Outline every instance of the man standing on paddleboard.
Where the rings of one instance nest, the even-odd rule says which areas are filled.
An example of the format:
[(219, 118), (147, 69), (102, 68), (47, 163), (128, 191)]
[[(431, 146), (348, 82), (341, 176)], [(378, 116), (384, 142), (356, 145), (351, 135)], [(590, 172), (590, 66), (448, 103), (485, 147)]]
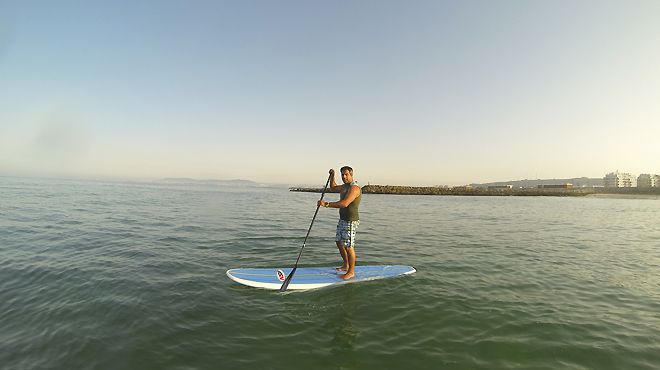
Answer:
[(335, 170), (330, 168), (329, 173), (331, 180), (330, 185), (330, 189), (340, 192), (340, 200), (336, 202), (330, 202), (319, 200), (317, 205), (329, 208), (339, 208), (340, 217), (337, 226), (335, 240), (343, 261), (343, 266), (336, 269), (347, 272), (340, 277), (345, 280), (352, 279), (355, 275), (354, 269), (355, 267), (356, 256), (354, 248), (356, 231), (359, 224), (359, 213), (358, 209), (361, 201), (361, 189), (357, 182), (353, 180), (353, 170), (350, 166), (345, 166), (340, 169), (343, 185), (337, 185), (335, 178)]

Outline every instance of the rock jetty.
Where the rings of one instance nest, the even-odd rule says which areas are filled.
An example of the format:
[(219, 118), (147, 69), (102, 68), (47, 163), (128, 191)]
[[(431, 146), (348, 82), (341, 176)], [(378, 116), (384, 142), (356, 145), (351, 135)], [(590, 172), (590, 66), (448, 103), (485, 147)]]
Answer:
[[(424, 187), (402, 186), (380, 185), (364, 185), (362, 189), (363, 194), (383, 194), (406, 195), (443, 195), (466, 196), (583, 196), (596, 193), (594, 188), (574, 188), (562, 189), (550, 188), (546, 189), (532, 188), (511, 188), (497, 189), (462, 187)], [(288, 190), (295, 192), (311, 192), (318, 193), (322, 192), (322, 188), (293, 187)]]

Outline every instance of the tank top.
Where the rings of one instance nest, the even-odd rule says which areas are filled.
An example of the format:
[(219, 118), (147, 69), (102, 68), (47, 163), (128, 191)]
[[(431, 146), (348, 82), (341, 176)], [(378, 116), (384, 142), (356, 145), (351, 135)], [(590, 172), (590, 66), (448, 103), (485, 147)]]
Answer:
[[(359, 207), (361, 200), (361, 192), (353, 201), (348, 207), (339, 209), (340, 219), (347, 221), (359, 221)], [(348, 192), (353, 185), (359, 186), (357, 182), (353, 181), (352, 183), (348, 184), (344, 184), (340, 192), (340, 200), (343, 200), (347, 196)]]

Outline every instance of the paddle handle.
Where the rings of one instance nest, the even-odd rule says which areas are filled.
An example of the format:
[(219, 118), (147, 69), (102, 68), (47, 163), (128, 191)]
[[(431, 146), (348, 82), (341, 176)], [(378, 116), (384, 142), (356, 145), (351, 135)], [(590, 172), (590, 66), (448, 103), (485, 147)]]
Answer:
[[(303, 245), (296, 261), (295, 266), (297, 267), (299, 261), (304, 249), (307, 240), (310, 233), (316, 217), (318, 213), (320, 206), (318, 203), (313, 217), (309, 227), (306, 234), (305, 238), (303, 242)], [(330, 175), (322, 192), (320, 199), (320, 201), (322, 201), (332, 175)]]
[(280, 288), (280, 292), (285, 292), (297, 268), (299, 261), (301, 257), (309, 235), (320, 207), (320, 201), (322, 201), (333, 174), (330, 174), (327, 180), (318, 203), (313, 217), (304, 239), (303, 244), (295, 263), (294, 267), (285, 280)]

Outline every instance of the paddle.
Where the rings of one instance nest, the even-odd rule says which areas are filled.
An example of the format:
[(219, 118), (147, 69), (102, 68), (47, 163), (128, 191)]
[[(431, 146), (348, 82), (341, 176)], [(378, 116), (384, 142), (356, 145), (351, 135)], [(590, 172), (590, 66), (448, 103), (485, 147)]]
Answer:
[[(279, 291), (282, 292), (286, 291), (293, 276), (297, 269), (299, 261), (303, 252), (306, 242), (320, 207), (320, 202), (317, 207), (306, 235), (303, 244), (296, 261), (293, 269), (286, 278), (281, 287)], [(327, 188), (330, 181), (333, 175), (334, 174), (330, 174), (320, 197), (320, 201), (322, 201)]]

